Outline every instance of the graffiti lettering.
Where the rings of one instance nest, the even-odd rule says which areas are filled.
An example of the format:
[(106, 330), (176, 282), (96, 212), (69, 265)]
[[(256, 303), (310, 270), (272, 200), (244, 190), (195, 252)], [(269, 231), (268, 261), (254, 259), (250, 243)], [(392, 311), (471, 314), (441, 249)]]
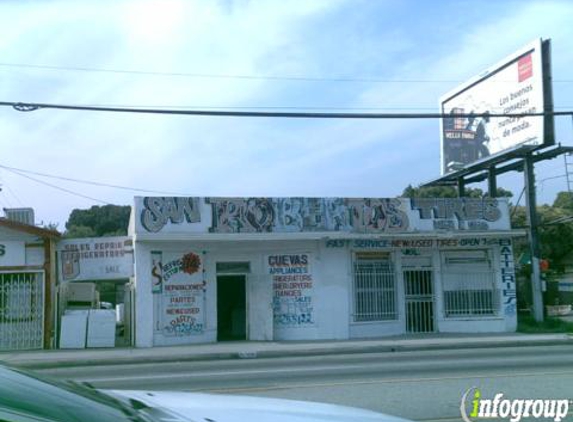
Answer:
[(406, 214), (401, 208), (401, 201), (397, 199), (355, 199), (333, 198), (208, 198), (207, 202), (212, 205), (213, 223), (210, 231), (222, 233), (257, 232), (294, 232), (329, 231), (368, 232), (401, 231), (408, 229), (408, 218)]
[(491, 222), (498, 221), (501, 217), (501, 213), (498, 200), (489, 198), (482, 199), (472, 198), (418, 198), (410, 200), (412, 209), (419, 211), (420, 219), (430, 219), (435, 218), (446, 219), (450, 219), (455, 217), (459, 220), (485, 220)]
[(141, 213), (141, 223), (145, 230), (153, 233), (158, 232), (169, 222), (173, 224), (179, 224), (183, 223), (184, 219), (189, 223), (201, 222), (198, 204), (198, 198), (180, 197), (144, 197), (143, 202), (144, 208)]

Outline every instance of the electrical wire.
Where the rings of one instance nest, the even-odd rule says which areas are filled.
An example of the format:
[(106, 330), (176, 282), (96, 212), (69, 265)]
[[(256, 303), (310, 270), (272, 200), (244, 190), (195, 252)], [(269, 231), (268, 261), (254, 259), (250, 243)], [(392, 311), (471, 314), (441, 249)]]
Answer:
[[(313, 82), (340, 82), (363, 83), (452, 83), (460, 83), (465, 82), (460, 80), (404, 79), (361, 78), (341, 77), (320, 77), (298, 76), (274, 75), (223, 74), (201, 73), (147, 71), (120, 69), (114, 69), (83, 67), (73, 67), (33, 64), (9, 63), (0, 63), (0, 67), (38, 69), (42, 70), (63, 71), (90, 72), (99, 73), (127, 74), (149, 76), (176, 77), (187, 77), (194, 78), (260, 80), (271, 80), (275, 81), (279, 80), (290, 81)], [(553, 80), (553, 82), (566, 83), (571, 83), (573, 80), (564, 79), (566, 80)], [(500, 81), (503, 82), (514, 82), (512, 81)]]
[(185, 193), (145, 189), (104, 183), (80, 179), (61, 176), (17, 168), (0, 164), (0, 168), (10, 171), (29, 174), (60, 180), (103, 187), (146, 193), (164, 194), (168, 195), (185, 196), (192, 196), (192, 195)]
[(36, 182), (50, 187), (67, 193), (76, 196), (80, 197), (101, 203), (105, 205), (110, 205), (110, 203), (106, 201), (96, 198), (85, 195), (71, 190), (57, 186), (52, 184), (32, 177), (25, 174), (20, 173), (16, 171), (5, 168), (8, 171), (12, 172), (12, 173), (28, 179)]
[(103, 107), (46, 103), (30, 103), (1, 101), (0, 106), (11, 107), (18, 111), (25, 112), (35, 111), (41, 109), (49, 109), (130, 113), (207, 116), (218, 117), (248, 117), (314, 119), (440, 119), (455, 117), (460, 118), (470, 118), (483, 117), (493, 118), (497, 117), (506, 118), (511, 118), (559, 116), (573, 116), (573, 111), (560, 111), (525, 113), (465, 113), (452, 115), (447, 113), (343, 113), (321, 112), (291, 112), (269, 111), (244, 111), (187, 109), (183, 110), (171, 109), (160, 109), (113, 107)]

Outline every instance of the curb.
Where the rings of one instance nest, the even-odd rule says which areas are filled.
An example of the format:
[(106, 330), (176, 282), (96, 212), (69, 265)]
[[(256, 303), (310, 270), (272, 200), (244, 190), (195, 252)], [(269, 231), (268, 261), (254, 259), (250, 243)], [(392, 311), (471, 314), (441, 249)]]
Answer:
[(120, 357), (113, 357), (107, 356), (84, 358), (80, 356), (71, 358), (55, 358), (48, 361), (35, 359), (27, 360), (23, 357), (11, 360), (3, 361), (0, 354), (0, 361), (12, 366), (30, 369), (42, 369), (70, 367), (125, 365), (147, 363), (171, 363), (180, 362), (252, 359), (267, 359), (287, 357), (295, 357), (357, 354), (370, 353), (393, 353), (423, 351), (478, 349), (485, 348), (528, 347), (541, 346), (552, 346), (573, 344), (573, 338), (569, 336), (561, 339), (490, 341), (453, 344), (449, 343), (411, 344), (356, 346), (320, 347), (308, 349), (256, 350), (252, 351), (189, 353), (183, 353), (170, 356), (136, 356), (128, 354)]

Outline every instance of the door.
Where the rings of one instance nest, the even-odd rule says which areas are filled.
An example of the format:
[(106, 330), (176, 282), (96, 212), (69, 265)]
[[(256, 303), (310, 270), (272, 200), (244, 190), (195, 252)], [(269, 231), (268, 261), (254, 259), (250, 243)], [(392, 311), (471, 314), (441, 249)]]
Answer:
[(433, 276), (433, 271), (430, 269), (404, 269), (403, 275), (405, 286), (406, 318), (406, 331), (409, 333), (427, 333), (435, 331), (435, 326)]
[(217, 341), (240, 340), (246, 340), (246, 277), (243, 275), (226, 275), (217, 277)]
[(42, 272), (23, 272), (21, 273), (0, 273), (0, 350), (14, 350), (41, 349), (43, 345), (44, 331), (44, 277)]

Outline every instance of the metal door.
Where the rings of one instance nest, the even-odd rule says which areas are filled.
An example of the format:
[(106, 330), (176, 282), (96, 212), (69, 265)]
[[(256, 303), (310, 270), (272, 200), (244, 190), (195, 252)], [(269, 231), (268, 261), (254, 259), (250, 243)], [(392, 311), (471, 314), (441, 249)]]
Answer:
[(44, 323), (44, 288), (43, 273), (37, 272), (24, 272), (20, 273), (0, 273), (0, 350), (15, 350), (38, 349), (43, 347)]
[(425, 333), (434, 332), (435, 328), (433, 274), (432, 269), (404, 269), (403, 274), (405, 290), (406, 318), (406, 331), (409, 333)]

